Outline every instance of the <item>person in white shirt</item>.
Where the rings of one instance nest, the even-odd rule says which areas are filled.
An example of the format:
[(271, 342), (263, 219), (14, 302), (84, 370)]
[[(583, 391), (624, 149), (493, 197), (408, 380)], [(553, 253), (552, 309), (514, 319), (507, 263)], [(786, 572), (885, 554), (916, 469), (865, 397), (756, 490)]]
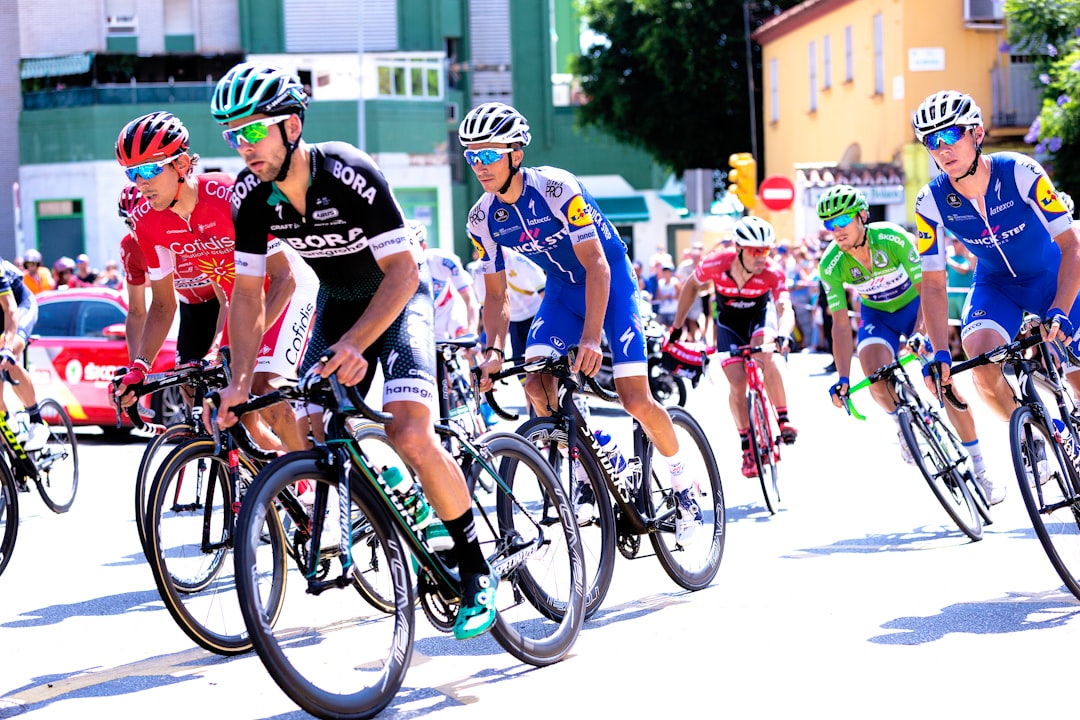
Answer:
[(434, 332), (436, 340), (450, 339), (477, 332), (480, 304), (474, 297), (472, 277), (462, 266), (460, 259), (453, 253), (443, 249), (429, 247), (427, 241), (427, 226), (420, 222), (409, 219), (408, 225), (414, 237), (423, 248), (432, 280), (432, 291), (434, 298)]

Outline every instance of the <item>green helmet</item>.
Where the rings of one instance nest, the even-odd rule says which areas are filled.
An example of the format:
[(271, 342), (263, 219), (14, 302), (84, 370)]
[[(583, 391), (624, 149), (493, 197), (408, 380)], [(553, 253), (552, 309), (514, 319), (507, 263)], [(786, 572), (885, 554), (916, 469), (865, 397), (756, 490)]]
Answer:
[(817, 214), (820, 220), (828, 220), (843, 215), (868, 210), (869, 205), (865, 196), (860, 190), (848, 185), (836, 185), (828, 190), (820, 197), (817, 207)]
[(248, 62), (234, 66), (217, 84), (211, 102), (211, 112), (217, 122), (222, 124), (257, 114), (263, 114), (272, 116), (288, 114), (302, 114), (307, 106), (309, 98), (303, 86), (295, 75), (274, 66)]

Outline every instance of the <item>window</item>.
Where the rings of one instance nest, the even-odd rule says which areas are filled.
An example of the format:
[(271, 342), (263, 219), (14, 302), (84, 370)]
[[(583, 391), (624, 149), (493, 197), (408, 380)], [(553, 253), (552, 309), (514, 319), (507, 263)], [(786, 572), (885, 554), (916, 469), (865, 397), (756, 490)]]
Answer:
[(826, 34), (823, 39), (823, 67), (822, 88), (827, 90), (831, 88), (831, 36)]
[(853, 82), (853, 32), (851, 26), (845, 26), (845, 82)]
[(779, 121), (779, 95), (778, 84), (779, 80), (778, 71), (778, 60), (774, 58), (769, 61), (770, 111), (770, 122), (775, 123)]
[(816, 42), (812, 40), (809, 44), (808, 60), (809, 64), (809, 112), (816, 112), (817, 108), (817, 71)]
[(883, 38), (883, 15), (880, 12), (873, 17), (874, 47), (874, 95), (884, 95), (884, 61)]
[(443, 96), (444, 64), (441, 52), (414, 56), (410, 55), (375, 57), (378, 81), (378, 96), (424, 100), (440, 100)]
[(125, 314), (119, 307), (111, 303), (98, 301), (88, 301), (79, 308), (79, 320), (76, 334), (80, 337), (104, 337), (104, 329), (111, 325), (125, 322)]

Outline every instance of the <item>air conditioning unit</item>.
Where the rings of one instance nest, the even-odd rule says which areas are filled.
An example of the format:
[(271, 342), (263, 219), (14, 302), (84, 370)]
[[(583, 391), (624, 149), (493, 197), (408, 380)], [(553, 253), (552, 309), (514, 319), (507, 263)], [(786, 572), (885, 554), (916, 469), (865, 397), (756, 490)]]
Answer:
[(117, 15), (106, 17), (106, 29), (108, 34), (113, 35), (130, 35), (137, 34), (138, 23), (136, 15)]
[(1005, 19), (1004, 0), (964, 0), (964, 23), (1000, 23)]

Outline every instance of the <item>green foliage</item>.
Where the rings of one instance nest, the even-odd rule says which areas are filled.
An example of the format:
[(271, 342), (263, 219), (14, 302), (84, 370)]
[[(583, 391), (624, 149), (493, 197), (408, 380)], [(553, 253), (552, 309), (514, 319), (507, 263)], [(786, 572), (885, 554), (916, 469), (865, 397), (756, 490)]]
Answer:
[[(574, 72), (582, 77), (582, 88), (590, 101), (579, 109), (582, 123), (599, 127), (619, 140), (649, 153), (656, 161), (680, 174), (687, 168), (725, 168), (730, 154), (751, 150), (751, 137), (743, 5), (742, 0), (581, 0), (581, 13), (593, 31), (607, 38), (609, 45), (595, 45), (574, 61)], [(751, 30), (781, 8), (794, 6), (798, 0), (753, 3)], [(754, 69), (760, 79), (760, 48), (753, 46)]]
[(1031, 54), (1034, 60), (1036, 79), (1043, 88), (1043, 102), (1040, 114), (1024, 140), (1035, 143), (1035, 156), (1053, 176), (1056, 186), (1080, 198), (1080, 156), (1074, 151), (1080, 138), (1080, 4), (1075, 0), (1007, 0), (1005, 7), (1009, 27), (1008, 42), (1012, 49)]

